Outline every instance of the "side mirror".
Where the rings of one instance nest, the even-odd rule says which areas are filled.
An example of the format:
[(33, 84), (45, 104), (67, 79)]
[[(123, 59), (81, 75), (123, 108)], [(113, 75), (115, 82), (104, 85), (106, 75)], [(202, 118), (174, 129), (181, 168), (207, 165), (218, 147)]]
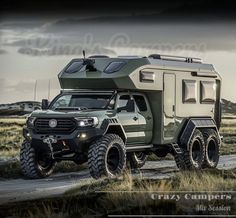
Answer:
[(47, 110), (49, 106), (49, 103), (47, 99), (42, 99), (42, 107), (41, 105), (42, 109), (43, 110)]

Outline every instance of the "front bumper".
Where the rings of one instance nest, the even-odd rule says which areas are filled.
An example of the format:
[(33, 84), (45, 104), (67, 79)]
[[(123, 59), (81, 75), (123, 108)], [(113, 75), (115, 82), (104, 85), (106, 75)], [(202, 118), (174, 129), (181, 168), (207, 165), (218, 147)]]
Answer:
[(67, 146), (72, 150), (80, 151), (84, 150), (84, 146), (89, 144), (90, 143), (95, 139), (104, 134), (104, 130), (92, 127), (87, 127), (82, 128), (78, 128), (71, 133), (69, 134), (54, 134), (56, 133), (41, 134), (35, 133), (33, 129), (28, 128), (24, 128), (23, 130), (23, 134), (26, 140), (31, 140), (33, 145), (40, 146), (44, 144), (47, 145), (42, 141), (46, 138), (50, 137), (54, 138), (57, 142), (57, 146), (63, 145), (62, 146), (68, 145)]

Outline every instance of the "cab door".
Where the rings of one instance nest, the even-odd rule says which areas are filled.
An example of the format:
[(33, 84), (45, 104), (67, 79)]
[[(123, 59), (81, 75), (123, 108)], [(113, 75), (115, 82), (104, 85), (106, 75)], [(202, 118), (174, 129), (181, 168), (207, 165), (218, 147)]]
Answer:
[(153, 118), (151, 110), (147, 99), (146, 96), (140, 93), (133, 93), (132, 95), (135, 101), (136, 107), (137, 107), (138, 115), (139, 126), (138, 129), (139, 142), (143, 144), (148, 144), (150, 143), (152, 139), (153, 125)]
[(139, 123), (138, 119), (138, 115), (135, 106), (134, 101), (132, 101), (134, 105), (133, 106), (133, 110), (127, 110), (127, 105), (128, 105), (130, 100), (132, 100), (130, 95), (127, 93), (123, 93), (125, 94), (119, 94), (118, 97), (116, 105), (117, 115), (119, 121), (122, 125), (126, 134), (127, 138), (127, 144), (135, 144), (139, 142), (138, 131)]

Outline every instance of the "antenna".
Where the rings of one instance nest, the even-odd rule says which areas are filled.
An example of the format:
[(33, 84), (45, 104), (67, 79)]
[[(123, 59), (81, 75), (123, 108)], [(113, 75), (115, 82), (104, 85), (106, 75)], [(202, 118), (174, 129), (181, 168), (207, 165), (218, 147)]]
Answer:
[(83, 57), (85, 60), (85, 50), (81, 51), (83, 52)]

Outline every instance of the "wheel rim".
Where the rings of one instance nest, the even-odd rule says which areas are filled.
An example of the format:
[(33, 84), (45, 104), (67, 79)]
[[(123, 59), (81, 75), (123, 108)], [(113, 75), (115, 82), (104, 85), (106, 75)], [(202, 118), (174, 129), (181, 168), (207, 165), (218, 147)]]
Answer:
[(143, 160), (143, 159), (145, 155), (143, 152), (135, 152), (135, 155), (138, 160)]
[(202, 155), (201, 152), (201, 143), (199, 139), (196, 139), (193, 144), (192, 147), (192, 159), (194, 163), (194, 164), (198, 164), (199, 160), (200, 160)]
[(107, 163), (108, 169), (111, 173), (115, 173), (118, 167), (119, 167), (120, 160), (121, 156), (120, 158), (120, 152), (116, 144), (114, 145), (108, 150), (107, 157)]
[(37, 156), (36, 160), (38, 167), (42, 170), (46, 170), (44, 171), (50, 170), (53, 165), (53, 162), (51, 158), (50, 157), (49, 153), (44, 151), (37, 151), (37, 155), (35, 156)]
[(217, 147), (214, 139), (211, 139), (208, 143), (207, 149), (207, 153), (209, 161), (212, 163), (216, 162), (216, 155), (217, 151), (216, 153)]

